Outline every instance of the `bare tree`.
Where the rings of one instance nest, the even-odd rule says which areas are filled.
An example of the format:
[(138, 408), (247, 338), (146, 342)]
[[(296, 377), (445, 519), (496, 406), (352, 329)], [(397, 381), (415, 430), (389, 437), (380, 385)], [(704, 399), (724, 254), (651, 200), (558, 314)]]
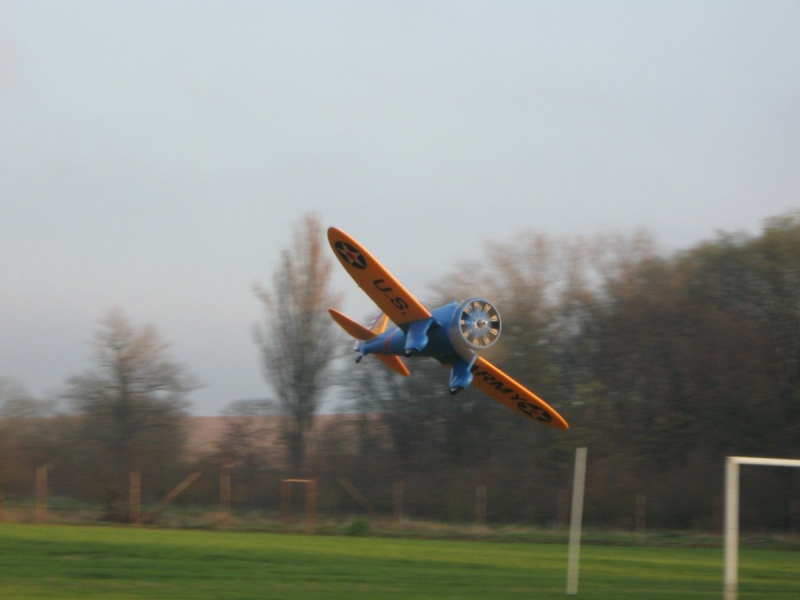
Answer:
[(13, 379), (0, 377), (0, 491), (22, 494), (27, 494), (30, 488), (28, 478), (35, 468), (50, 463), (60, 453), (65, 429), (63, 421), (57, 418), (55, 402), (36, 399)]
[(213, 458), (226, 470), (237, 483), (236, 492), (237, 504), (251, 506), (263, 506), (268, 495), (271, 474), (277, 471), (274, 466), (280, 459), (276, 455), (275, 441), (278, 436), (279, 425), (276, 421), (277, 406), (272, 400), (264, 398), (238, 400), (231, 403), (220, 412), (224, 415), (224, 427), (215, 445)]
[(328, 374), (336, 345), (337, 335), (327, 309), (338, 304), (338, 296), (331, 291), (332, 263), (320, 223), (315, 216), (309, 215), (295, 228), (291, 247), (281, 253), (281, 266), (274, 276), (272, 291), (257, 285), (254, 290), (265, 311), (264, 324), (254, 327), (254, 339), (261, 353), (264, 375), (273, 388), (281, 410), (286, 416), (283, 430), (291, 468), (298, 472), (306, 469), (306, 437), (313, 424), (313, 419), (329, 383)]
[(82, 441), (87, 444), (96, 486), (102, 487), (112, 512), (120, 498), (129, 469), (151, 464), (161, 466), (180, 459), (183, 445), (186, 395), (198, 385), (184, 368), (166, 357), (167, 346), (152, 325), (136, 327), (118, 310), (111, 310), (102, 321), (93, 341), (95, 352), (95, 368), (69, 379), (65, 396), (83, 417)]
[(17, 382), (10, 378), (0, 376), (0, 418), (14, 419), (48, 417), (55, 415), (55, 402), (39, 400), (33, 397)]

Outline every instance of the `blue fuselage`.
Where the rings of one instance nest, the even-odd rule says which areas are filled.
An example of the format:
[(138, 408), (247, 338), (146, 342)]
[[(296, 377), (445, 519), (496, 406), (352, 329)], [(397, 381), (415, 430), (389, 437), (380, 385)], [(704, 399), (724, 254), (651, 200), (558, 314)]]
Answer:
[(488, 302), (477, 297), (462, 302), (454, 301), (430, 311), (430, 317), (394, 327), (375, 337), (360, 343), (358, 349), (361, 355), (372, 354), (431, 357), (443, 364), (451, 367), (450, 380), (450, 392), (454, 393), (470, 385), (472, 381), (471, 368), (478, 356), (472, 349), (482, 349), (493, 344), (500, 331), (500, 321), (496, 311)]
[(449, 339), (447, 329), (453, 322), (456, 317), (460, 304), (455, 301), (431, 311), (431, 318), (392, 328), (372, 339), (361, 343), (360, 350), (361, 354), (391, 354), (403, 356), (418, 356), (431, 357), (445, 364), (451, 364), (460, 360), (470, 360), (472, 356), (463, 356), (458, 353)]

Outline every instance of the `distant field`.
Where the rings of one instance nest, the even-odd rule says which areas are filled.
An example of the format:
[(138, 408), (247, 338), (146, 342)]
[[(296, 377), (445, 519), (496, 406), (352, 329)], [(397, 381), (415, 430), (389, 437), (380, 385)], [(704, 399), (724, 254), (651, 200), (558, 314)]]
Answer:
[[(566, 547), (560, 544), (545, 544), (348, 537), (91, 527), (15, 525), (0, 522), (0, 598), (486, 598), (565, 598)], [(583, 546), (579, 599), (669, 599), (722, 598), (722, 553), (720, 549), (599, 546)], [(771, 550), (741, 550), (741, 599), (800, 599), (800, 553)]]

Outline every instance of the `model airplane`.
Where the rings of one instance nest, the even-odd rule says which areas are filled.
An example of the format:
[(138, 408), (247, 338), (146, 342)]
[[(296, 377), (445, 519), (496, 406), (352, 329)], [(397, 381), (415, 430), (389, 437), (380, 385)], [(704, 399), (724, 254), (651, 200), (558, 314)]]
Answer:
[[(407, 376), (411, 373), (400, 357), (430, 356), (450, 368), (450, 393), (454, 394), (471, 385), (519, 414), (556, 428), (567, 429), (569, 425), (552, 407), (477, 353), (496, 343), (501, 333), (501, 323), (498, 311), (490, 302), (479, 298), (453, 302), (430, 311), (420, 303), (367, 251), (350, 236), (332, 226), (328, 231), (328, 239), (338, 259), (353, 279), (378, 306), (384, 312), (370, 328), (361, 325), (334, 309), (329, 310), (332, 317), (347, 333), (357, 339), (358, 363), (365, 355), (372, 354), (399, 374)], [(386, 330), (389, 319), (397, 326)]]

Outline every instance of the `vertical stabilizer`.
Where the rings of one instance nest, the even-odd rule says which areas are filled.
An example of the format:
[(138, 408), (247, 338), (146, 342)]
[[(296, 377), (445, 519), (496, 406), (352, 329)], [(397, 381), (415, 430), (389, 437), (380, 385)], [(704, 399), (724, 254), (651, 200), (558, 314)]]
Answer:
[[(336, 323), (340, 325), (347, 333), (358, 340), (362, 341), (372, 339), (386, 330), (389, 319), (388, 316), (382, 313), (369, 325), (369, 328), (363, 326), (350, 319), (335, 309), (329, 309), (330, 314)], [(383, 363), (396, 372), (407, 377), (410, 373), (407, 367), (398, 356), (392, 355), (376, 354), (375, 356)], [(360, 351), (360, 342), (356, 342), (356, 351)], [(358, 357), (357, 362), (361, 359), (363, 355)]]
[(389, 320), (388, 316), (384, 313), (380, 313), (368, 326), (368, 329), (376, 335), (379, 335), (385, 331), (387, 327)]

